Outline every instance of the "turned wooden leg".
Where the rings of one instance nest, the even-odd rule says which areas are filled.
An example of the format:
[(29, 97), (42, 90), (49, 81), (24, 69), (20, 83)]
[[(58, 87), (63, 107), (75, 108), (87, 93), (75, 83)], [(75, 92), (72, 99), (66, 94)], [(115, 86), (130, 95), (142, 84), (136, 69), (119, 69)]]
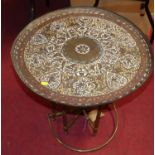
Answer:
[(63, 116), (62, 114), (63, 122), (63, 126), (65, 133), (69, 134), (68, 133), (68, 128), (67, 115), (65, 111), (64, 112)]

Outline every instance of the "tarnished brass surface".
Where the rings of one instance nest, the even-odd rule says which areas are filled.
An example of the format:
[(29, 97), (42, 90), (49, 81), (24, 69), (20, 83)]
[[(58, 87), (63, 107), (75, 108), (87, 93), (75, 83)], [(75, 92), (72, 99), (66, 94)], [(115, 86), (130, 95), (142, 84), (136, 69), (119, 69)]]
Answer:
[(47, 14), (30, 23), (18, 36), (14, 43), (11, 54), (14, 66), (21, 80), (32, 90), (36, 93), (52, 101), (68, 105), (77, 106), (91, 106), (108, 103), (123, 97), (135, 90), (144, 83), (150, 74), (151, 70), (151, 56), (150, 54), (151, 48), (144, 35), (137, 27), (122, 17), (109, 11), (93, 8), (86, 8), (71, 8), (55, 11)]

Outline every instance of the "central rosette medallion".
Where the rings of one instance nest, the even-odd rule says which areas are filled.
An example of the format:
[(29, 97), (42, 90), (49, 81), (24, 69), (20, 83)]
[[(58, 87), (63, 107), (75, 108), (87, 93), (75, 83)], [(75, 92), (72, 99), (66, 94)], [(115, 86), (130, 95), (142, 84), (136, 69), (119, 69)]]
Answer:
[(67, 59), (73, 62), (86, 64), (89, 63), (90, 63), (98, 59), (99, 59), (102, 54), (103, 50), (101, 50), (101, 48), (95, 39), (93, 39), (85, 37), (80, 37), (82, 38), (72, 38), (67, 41), (66, 42), (62, 48), (63, 54)]

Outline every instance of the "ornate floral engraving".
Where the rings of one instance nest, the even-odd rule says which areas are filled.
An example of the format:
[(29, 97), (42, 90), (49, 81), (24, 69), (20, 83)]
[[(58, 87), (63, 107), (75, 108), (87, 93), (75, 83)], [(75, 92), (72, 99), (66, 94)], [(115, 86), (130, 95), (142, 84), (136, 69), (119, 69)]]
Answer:
[(48, 82), (48, 86), (45, 86), (49, 89), (59, 93), (71, 96), (95, 96), (115, 91), (120, 89), (125, 86), (129, 82), (131, 81), (139, 67), (141, 62), (140, 53), (135, 40), (124, 28), (115, 23), (99, 17), (91, 16), (82, 16), (73, 16), (63, 17), (56, 20), (42, 27), (32, 36), (25, 49), (24, 56), (25, 63), (29, 71), (32, 75), (39, 82)]
[(40, 77), (40, 81), (43, 82), (48, 82), (48, 87), (51, 89), (56, 89), (59, 85), (61, 82), (61, 77), (60, 72), (55, 72), (48, 74), (48, 73)]
[(139, 64), (134, 56), (130, 54), (127, 54), (121, 58), (121, 62), (124, 68), (125, 67), (127, 69), (136, 68)]
[(90, 50), (89, 46), (85, 44), (80, 44), (75, 47), (75, 51), (80, 54), (87, 54)]
[(29, 59), (29, 68), (33, 67), (36, 68), (42, 66), (44, 66), (45, 60), (44, 54), (39, 54), (39, 55), (36, 53), (35, 53), (31, 55)]
[[(14, 67), (20, 78), (24, 83), (26, 85), (36, 93), (54, 102), (75, 106), (94, 106), (107, 103), (110, 103), (126, 95), (135, 90), (145, 82), (151, 73), (152, 63), (150, 51), (151, 49), (149, 44), (142, 33), (131, 23), (118, 15), (106, 10), (94, 8), (81, 8), (70, 8), (51, 12), (33, 21), (26, 26), (23, 31), (19, 34), (12, 47), (11, 56)], [(81, 43), (90, 47), (83, 51), (90, 51), (83, 54), (81, 54), (76, 51), (76, 47)]]
[(109, 88), (113, 90), (115, 90), (122, 87), (127, 83), (127, 79), (123, 76), (115, 73), (112, 73), (108, 72), (107, 75), (107, 83)]
[(32, 38), (30, 42), (34, 45), (37, 45), (47, 43), (48, 40), (47, 39), (43, 34), (37, 33), (32, 37)]
[(81, 96), (91, 96), (91, 94), (95, 88), (96, 87), (94, 83), (92, 82), (87, 78), (83, 78), (79, 80), (74, 83), (73, 84), (73, 89), (77, 90), (76, 91), (76, 95), (77, 94)]

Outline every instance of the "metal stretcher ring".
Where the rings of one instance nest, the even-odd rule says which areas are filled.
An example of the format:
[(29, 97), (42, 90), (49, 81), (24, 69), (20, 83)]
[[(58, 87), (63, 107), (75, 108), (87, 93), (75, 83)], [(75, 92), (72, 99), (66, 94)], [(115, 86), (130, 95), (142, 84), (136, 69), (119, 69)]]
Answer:
[(53, 121), (49, 115), (49, 118), (48, 116), (49, 126), (52, 132), (52, 134), (55, 138), (57, 141), (58, 142), (64, 146), (65, 147), (73, 151), (80, 152), (91, 152), (96, 151), (104, 147), (111, 142), (115, 135), (117, 131), (118, 127), (118, 112), (115, 104), (114, 103), (112, 104), (114, 111), (115, 114), (113, 115), (114, 119), (114, 125), (115, 123), (114, 129), (111, 135), (106, 141), (106, 142), (103, 143), (97, 146), (85, 149), (81, 148), (78, 148), (64, 142), (63, 141), (58, 135), (54, 129), (52, 121)]

